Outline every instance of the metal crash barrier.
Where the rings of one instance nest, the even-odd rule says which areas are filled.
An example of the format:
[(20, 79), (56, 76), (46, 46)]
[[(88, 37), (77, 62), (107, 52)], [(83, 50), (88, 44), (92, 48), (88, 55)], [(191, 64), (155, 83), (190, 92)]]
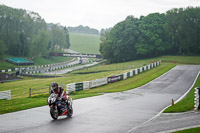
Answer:
[(127, 79), (141, 73), (151, 69), (160, 65), (160, 61), (155, 61), (157, 62), (154, 62), (146, 66), (141, 66), (143, 67), (137, 68), (135, 69), (125, 73), (112, 76), (99, 79), (97, 79), (90, 81), (83, 81), (83, 82), (67, 84), (66, 87), (67, 87), (67, 91), (70, 92), (85, 90), (90, 89), (101, 86), (111, 83), (117, 82), (123, 80)]
[(11, 90), (7, 90), (9, 91), (0, 91), (0, 99), (6, 99), (11, 100)]
[(200, 108), (200, 103), (199, 105), (200, 101), (199, 97), (200, 93), (200, 87), (196, 87), (198, 88), (195, 88), (195, 93), (194, 91), (195, 95), (194, 104), (194, 108), (195, 110), (199, 110)]

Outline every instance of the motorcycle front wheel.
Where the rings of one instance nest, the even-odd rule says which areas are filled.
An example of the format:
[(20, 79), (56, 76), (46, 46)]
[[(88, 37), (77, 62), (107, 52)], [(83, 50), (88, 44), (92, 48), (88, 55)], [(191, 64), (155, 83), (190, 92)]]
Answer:
[(67, 117), (71, 117), (73, 114), (73, 108), (72, 107), (68, 110)]
[(58, 112), (57, 111), (56, 113), (54, 108), (50, 108), (50, 113), (51, 117), (55, 120), (57, 120), (58, 116)]

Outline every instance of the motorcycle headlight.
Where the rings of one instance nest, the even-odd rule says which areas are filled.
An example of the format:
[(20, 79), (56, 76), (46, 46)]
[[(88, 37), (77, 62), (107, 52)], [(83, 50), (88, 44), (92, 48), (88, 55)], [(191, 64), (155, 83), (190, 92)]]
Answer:
[(53, 103), (57, 100), (56, 99), (54, 96), (52, 99), (52, 103)]
[(48, 104), (54, 103), (56, 100), (56, 98), (55, 97), (51, 98), (53, 97), (49, 97), (48, 100)]

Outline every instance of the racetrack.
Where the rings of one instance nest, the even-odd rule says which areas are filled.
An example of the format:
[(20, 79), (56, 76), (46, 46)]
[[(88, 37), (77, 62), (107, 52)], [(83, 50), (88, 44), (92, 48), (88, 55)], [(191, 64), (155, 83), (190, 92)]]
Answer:
[(0, 132), (19, 132), (26, 133), (31, 132), (37, 133), (52, 132), (52, 133), (56, 132), (91, 133), (96, 132), (100, 133), (105, 132), (113, 133), (130, 132), (134, 132), (136, 128), (156, 115), (167, 106), (170, 104), (172, 99), (176, 100), (184, 94), (192, 85), (197, 75), (200, 70), (200, 66), (194, 65), (187, 65), (183, 66), (177, 66), (162, 76), (143, 86), (135, 89), (124, 92), (106, 94), (89, 98), (74, 100), (73, 109), (74, 107), (74, 114), (72, 118), (60, 117), (55, 121), (50, 117), (49, 110), (48, 106), (41, 107), (18, 112), (0, 115)]

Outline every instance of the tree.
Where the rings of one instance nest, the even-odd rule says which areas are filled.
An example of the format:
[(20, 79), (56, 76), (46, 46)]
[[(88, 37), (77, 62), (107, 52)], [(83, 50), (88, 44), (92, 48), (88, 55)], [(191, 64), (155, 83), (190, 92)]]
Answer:
[(137, 53), (138, 56), (143, 57), (147, 57), (156, 56), (160, 55), (166, 50), (167, 46), (164, 39), (164, 30), (165, 20), (165, 16), (164, 14), (155, 13), (151, 14), (147, 15), (149, 16), (143, 17), (140, 20), (139, 28), (140, 34), (138, 41), (135, 46)]
[(195, 8), (189, 7), (185, 9), (181, 8), (177, 9), (177, 8), (167, 11), (166, 16), (166, 23), (167, 21), (166, 29), (166, 33), (168, 33), (169, 41), (170, 42), (171, 41), (173, 48), (172, 46), (172, 50), (177, 50), (178, 48), (178, 53), (181, 55), (187, 53), (188, 55), (192, 52), (197, 54), (199, 51), (199, 32), (200, 16), (200, 8), (198, 7)]
[(135, 58), (136, 53), (135, 48), (134, 46), (137, 41), (139, 34), (137, 27), (138, 23), (138, 19), (133, 17), (134, 16), (128, 16), (125, 21), (123, 21), (119, 23), (114, 26), (109, 33), (102, 34), (100, 39), (104, 41), (100, 44), (100, 52), (102, 53), (103, 57), (111, 61), (112, 62), (119, 62), (131, 60)]
[(66, 48), (67, 44), (66, 39), (66, 33), (65, 35), (64, 30), (59, 28), (55, 25), (51, 27), (51, 36), (52, 46), (52, 50), (55, 50), (53, 51), (61, 49)]
[(0, 41), (0, 58), (3, 54), (4, 56), (4, 54), (7, 50), (5, 43), (1, 40)]
[(41, 56), (45, 56), (47, 55), (49, 51), (48, 50), (49, 39), (49, 35), (47, 31), (41, 30), (34, 38), (32, 44), (32, 51), (31, 49), (32, 53), (32, 59), (34, 59), (36, 57)]
[(12, 8), (2, 5), (0, 5), (0, 37), (4, 42), (6, 46), (8, 49), (8, 54), (10, 54), (16, 56), (29, 56), (29, 55), (31, 52), (31, 42), (32, 42), (35, 35), (37, 35), (40, 30), (46, 30), (47, 28), (45, 21), (39, 16), (39, 14), (21, 9), (16, 9)]
[(70, 46), (69, 35), (68, 31), (66, 27), (63, 28), (65, 29), (63, 29), (65, 34), (66, 46), (67, 50)]

